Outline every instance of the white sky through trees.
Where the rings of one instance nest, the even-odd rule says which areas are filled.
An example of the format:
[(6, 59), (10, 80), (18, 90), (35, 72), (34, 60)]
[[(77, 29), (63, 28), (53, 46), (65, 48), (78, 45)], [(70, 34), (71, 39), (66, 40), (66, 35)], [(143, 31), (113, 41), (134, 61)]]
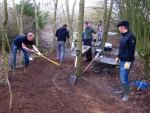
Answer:
[[(39, 3), (40, 1), (41, 7), (43, 10), (49, 10), (48, 6), (52, 6), (53, 5), (53, 1), (55, 0), (36, 0), (37, 3)], [(85, 7), (87, 8), (88, 6), (88, 8), (96, 4), (96, 1), (101, 1), (99, 0), (85, 0)], [(65, 7), (65, 0), (58, 0), (59, 4), (59, 5), (63, 5), (64, 9)], [(78, 12), (79, 6), (79, 1), (81, 0), (77, 0), (76, 4), (75, 11)], [(70, 11), (72, 10), (71, 7), (72, 8), (74, 1), (75, 0), (69, 0), (70, 7)], [(7, 0), (8, 2), (8, 6), (12, 6), (12, 0)], [(17, 4), (22, 0), (15, 0), (16, 4)], [(0, 0), (0, 3), (4, 2), (2, 1), (4, 0)]]
[[(94, 17), (93, 15), (89, 17), (89, 14), (92, 14), (93, 8), (94, 7), (98, 7), (103, 6), (103, 1), (105, 0), (85, 0), (85, 20), (92, 20), (92, 17), (92, 16)], [(54, 11), (54, 0), (35, 0), (38, 5), (40, 2), (40, 9), (44, 12), (49, 12), (49, 14), (53, 15)], [(67, 0), (58, 0), (57, 16), (58, 18), (62, 18), (63, 15), (66, 16), (66, 6), (65, 1)], [(74, 19), (76, 20), (78, 19), (79, 5), (79, 1), (81, 0), (77, 0), (75, 7)], [(75, 0), (69, 0), (70, 16), (72, 13), (72, 9), (74, 1)], [(8, 7), (13, 7), (12, 2), (12, 0), (7, 0), (8, 2)], [(20, 4), (18, 3), (22, 0), (15, 0), (15, 3), (18, 4)], [(0, 0), (0, 4), (2, 4), (3, 0)], [(103, 17), (99, 17), (100, 19)], [(30, 0), (32, 1), (34, 0)], [(60, 15), (62, 16), (59, 16)]]

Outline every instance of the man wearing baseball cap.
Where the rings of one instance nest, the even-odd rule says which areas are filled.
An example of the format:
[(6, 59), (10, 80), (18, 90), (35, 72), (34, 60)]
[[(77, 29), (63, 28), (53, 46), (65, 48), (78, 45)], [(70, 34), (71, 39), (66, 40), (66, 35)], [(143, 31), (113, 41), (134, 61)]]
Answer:
[(124, 94), (123, 95), (122, 101), (128, 101), (130, 92), (130, 90), (128, 78), (129, 71), (131, 68), (131, 66), (134, 60), (134, 56), (136, 44), (136, 40), (134, 35), (130, 32), (129, 27), (129, 22), (127, 21), (120, 21), (117, 26), (118, 27), (121, 34), (121, 38), (120, 42), (119, 51), (118, 57), (116, 59), (117, 62), (121, 61), (120, 62), (120, 69), (119, 69), (121, 85), (122, 85), (122, 89), (121, 90), (117, 92), (116, 90), (116, 93)]

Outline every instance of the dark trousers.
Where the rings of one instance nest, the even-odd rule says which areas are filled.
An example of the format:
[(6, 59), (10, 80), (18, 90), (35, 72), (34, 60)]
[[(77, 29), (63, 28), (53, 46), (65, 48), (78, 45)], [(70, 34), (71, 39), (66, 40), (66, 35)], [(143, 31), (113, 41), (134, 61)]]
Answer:
[(88, 61), (91, 61), (92, 59), (92, 51), (91, 46), (88, 51), (86, 53), (86, 57)]
[(86, 53), (86, 57), (88, 61), (91, 61), (92, 59), (92, 48), (91, 50), (92, 43), (92, 39), (84, 39), (84, 45), (90, 46), (90, 48)]

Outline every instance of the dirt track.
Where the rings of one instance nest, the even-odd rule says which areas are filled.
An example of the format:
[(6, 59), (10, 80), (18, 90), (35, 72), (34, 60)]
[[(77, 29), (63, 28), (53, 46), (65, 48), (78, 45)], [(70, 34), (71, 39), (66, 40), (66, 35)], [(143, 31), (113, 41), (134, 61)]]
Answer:
[[(12, 108), (11, 113), (150, 113), (150, 97), (145, 95), (132, 95), (129, 102), (123, 103), (121, 100), (121, 96), (115, 95), (113, 92), (113, 88), (119, 84), (117, 75), (108, 75), (105, 73), (95, 75), (89, 70), (79, 79), (77, 85), (73, 88), (68, 84), (68, 80), (69, 76), (73, 73), (73, 60), (69, 59), (59, 67), (56, 66), (40, 58), (36, 58), (31, 64), (30, 67), (25, 70), (23, 68), (17, 69), (13, 76), (11, 72), (9, 78), (12, 86), (13, 94), (13, 104)], [(7, 86), (0, 86), (0, 113), (8, 113), (8, 105), (9, 97), (8, 90)], [(50, 54), (49, 57), (54, 59), (54, 54)], [(83, 67), (88, 64), (83, 63)], [(134, 73), (136, 72), (131, 72)]]

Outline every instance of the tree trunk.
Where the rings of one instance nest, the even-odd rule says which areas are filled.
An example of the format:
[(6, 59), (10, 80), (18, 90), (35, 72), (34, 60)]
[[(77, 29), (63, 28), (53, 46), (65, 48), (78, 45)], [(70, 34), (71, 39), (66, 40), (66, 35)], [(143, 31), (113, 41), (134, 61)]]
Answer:
[[(69, 2), (70, 1), (66, 0), (66, 8), (67, 16), (67, 20), (69, 31), (71, 35), (72, 36), (71, 24), (70, 13), (69, 8), (70, 10), (69, 6)], [(72, 38), (72, 37), (71, 37), (71, 38)]]
[[(107, 9), (107, 0), (105, 1), (105, 5), (104, 18), (104, 30), (103, 37), (102, 50), (104, 50), (104, 47), (107, 40), (109, 29), (110, 25), (110, 21), (113, 7), (114, 0), (111, 0), (109, 11)], [(108, 15), (107, 16), (107, 14), (108, 14)]]
[(36, 46), (39, 47), (39, 22), (38, 11), (38, 7), (35, 0), (34, 1), (34, 3), (35, 7), (34, 5), (35, 9), (35, 18), (36, 32)]
[(73, 40), (73, 30), (74, 32), (73, 25), (74, 20), (73, 22), (74, 18), (74, 13), (76, 2), (76, 0), (74, 0), (72, 11), (71, 18), (71, 24), (70, 35), (72, 38)]
[[(52, 26), (53, 30), (53, 34), (52, 47), (51, 51), (55, 51), (54, 50), (56, 43), (55, 35), (56, 31), (57, 23), (57, 12), (58, 4), (58, 0), (54, 0), (54, 10), (55, 8), (54, 12), (53, 25)], [(51, 22), (51, 24), (52, 24), (52, 23)]]
[(17, 26), (17, 33), (20, 34), (21, 33), (20, 28), (19, 16), (17, 10), (15, 0), (12, 0), (13, 4), (13, 8), (14, 8), (15, 15)]
[(76, 74), (79, 78), (81, 75), (81, 67), (82, 53), (82, 35), (83, 31), (84, 17), (84, 8), (85, 0), (80, 0), (79, 6), (79, 10), (78, 25), (78, 32), (77, 47), (77, 65)]
[(73, 23), (74, 17), (74, 13), (76, 2), (78, 0), (74, 0), (72, 11), (71, 18), (71, 23), (73, 29)]
[(150, 58), (148, 57), (143, 60), (145, 60), (144, 67), (144, 71), (145, 75), (144, 78), (148, 80), (150, 80)]
[(3, 68), (4, 68), (5, 78), (8, 76), (8, 59), (6, 51), (6, 47), (7, 39), (6, 41), (7, 37), (7, 23), (8, 19), (7, 6), (7, 0), (4, 0), (4, 10), (3, 15), (5, 16), (3, 16), (2, 31), (3, 31), (2, 34), (2, 53), (4, 61)]
[(104, 39), (104, 42), (108, 41), (107, 40), (109, 29), (110, 25), (110, 21), (113, 7), (114, 0), (111, 0), (110, 8), (109, 9), (107, 18), (106, 27), (105, 31), (106, 29), (106, 31)]
[(4, 78), (7, 84), (8, 84), (10, 97), (9, 106), (9, 113), (10, 113), (10, 112), (12, 105), (12, 92), (10, 83), (8, 79), (8, 66), (9, 68), (8, 58), (6, 50), (5, 42), (6, 43), (8, 39), (7, 34), (7, 27), (8, 17), (7, 4), (7, 0), (2, 1), (4, 2), (4, 14), (2, 15), (4, 15), (3, 19), (3, 23), (2, 30), (3, 31), (2, 36), (2, 54), (4, 62), (3, 60), (4, 64), (3, 62), (3, 70), (4, 68), (3, 72)]
[(23, 34), (23, 17), (24, 5), (24, 0), (21, 1), (23, 2), (21, 8), (20, 21), (20, 34)]
[(102, 40), (103, 38), (102, 43), (102, 51), (104, 48), (106, 36), (107, 33), (106, 33), (107, 19), (107, 0), (104, 0), (104, 9), (103, 22), (103, 36)]

